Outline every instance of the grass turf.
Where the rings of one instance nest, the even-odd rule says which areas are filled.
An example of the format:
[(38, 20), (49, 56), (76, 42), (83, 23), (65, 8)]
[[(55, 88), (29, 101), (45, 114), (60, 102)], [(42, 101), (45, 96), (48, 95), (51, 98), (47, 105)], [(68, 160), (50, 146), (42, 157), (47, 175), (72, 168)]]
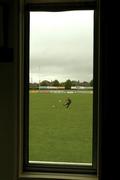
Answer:
[[(92, 163), (92, 94), (85, 93), (73, 94), (52, 94), (54, 93), (48, 94), (30, 94), (30, 108), (29, 106), (30, 111), (29, 116), (30, 114), (29, 133), (29, 161), (44, 161), (65, 162), (88, 163)], [(66, 109), (63, 105), (64, 101), (69, 96), (72, 101), (70, 108)]]

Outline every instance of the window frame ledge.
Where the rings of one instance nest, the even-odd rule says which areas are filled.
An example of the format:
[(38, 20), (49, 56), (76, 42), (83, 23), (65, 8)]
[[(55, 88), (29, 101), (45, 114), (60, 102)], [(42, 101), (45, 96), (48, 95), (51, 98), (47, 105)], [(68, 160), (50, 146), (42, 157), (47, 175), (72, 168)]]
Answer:
[(44, 173), (40, 172), (42, 173), (38, 172), (40, 173), (34, 172), (24, 172), (19, 175), (19, 180), (39, 180), (50, 179), (54, 180), (52, 179), (59, 180), (74, 180), (72, 179), (77, 180), (98, 180), (98, 176), (96, 175), (90, 175), (74, 174), (58, 173)]

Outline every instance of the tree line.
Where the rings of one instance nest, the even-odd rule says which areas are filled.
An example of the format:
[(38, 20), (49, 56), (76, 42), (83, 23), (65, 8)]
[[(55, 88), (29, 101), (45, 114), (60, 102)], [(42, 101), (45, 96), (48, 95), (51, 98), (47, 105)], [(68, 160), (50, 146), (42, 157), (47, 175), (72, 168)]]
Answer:
[(65, 87), (65, 89), (71, 89), (71, 87), (83, 86), (86, 87), (92, 87), (93, 85), (93, 80), (92, 80), (89, 82), (85, 81), (81, 82), (78, 80), (79, 81), (73, 80), (71, 80), (69, 79), (64, 82), (59, 82), (57, 79), (53, 81), (44, 80), (38, 83), (30, 83), (30, 89), (38, 89), (40, 85), (41, 86), (46, 86), (61, 87)]

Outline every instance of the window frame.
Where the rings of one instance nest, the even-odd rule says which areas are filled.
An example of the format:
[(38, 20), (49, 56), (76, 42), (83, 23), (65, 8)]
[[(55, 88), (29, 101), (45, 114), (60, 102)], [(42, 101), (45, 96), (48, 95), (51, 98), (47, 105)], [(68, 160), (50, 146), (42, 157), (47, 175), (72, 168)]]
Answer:
[[(22, 148), (20, 152), (23, 156), (20, 155), (21, 158), (23, 158), (20, 164), (22, 168), (23, 172), (34, 172), (55, 173), (60, 173), (81, 174), (97, 175), (98, 152), (98, 132), (99, 110), (99, 73), (100, 71), (98, 66), (99, 64), (98, 60), (99, 60), (98, 56), (99, 52), (98, 48), (98, 18), (97, 5), (95, 1), (91, 1), (86, 3), (81, 2), (65, 3), (38, 3), (28, 4), (25, 6), (24, 17), (24, 40), (24, 64), (22, 64), (22, 69), (24, 66), (24, 74), (23, 81), (24, 83), (22, 84), (24, 97), (22, 101), (23, 105), (24, 105), (22, 110), (23, 114), (22, 131), (22, 140), (23, 144)], [(37, 10), (51, 11), (56, 12), (54, 11), (79, 10), (94, 10), (94, 54), (93, 58), (94, 64), (94, 73), (93, 71), (94, 83), (93, 103), (94, 105), (98, 104), (93, 109), (93, 144), (95, 144), (95, 146), (93, 146), (93, 165), (92, 167), (88, 166), (71, 166), (61, 165), (58, 166), (54, 165), (50, 165), (46, 164), (45, 166), (42, 164), (29, 164), (28, 161), (29, 159), (28, 154), (29, 144), (28, 146), (29, 138), (29, 105), (28, 107), (29, 101), (29, 32), (29, 11), (39, 11)], [(97, 121), (96, 122), (95, 117), (97, 117)]]

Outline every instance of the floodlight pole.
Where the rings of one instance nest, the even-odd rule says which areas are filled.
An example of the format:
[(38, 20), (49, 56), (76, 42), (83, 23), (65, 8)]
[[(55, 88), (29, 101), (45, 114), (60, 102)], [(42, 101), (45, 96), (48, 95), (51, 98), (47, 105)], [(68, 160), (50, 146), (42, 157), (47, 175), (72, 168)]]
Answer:
[(39, 93), (40, 91), (40, 65), (39, 67)]
[(40, 79), (39, 81), (39, 93), (40, 91)]

